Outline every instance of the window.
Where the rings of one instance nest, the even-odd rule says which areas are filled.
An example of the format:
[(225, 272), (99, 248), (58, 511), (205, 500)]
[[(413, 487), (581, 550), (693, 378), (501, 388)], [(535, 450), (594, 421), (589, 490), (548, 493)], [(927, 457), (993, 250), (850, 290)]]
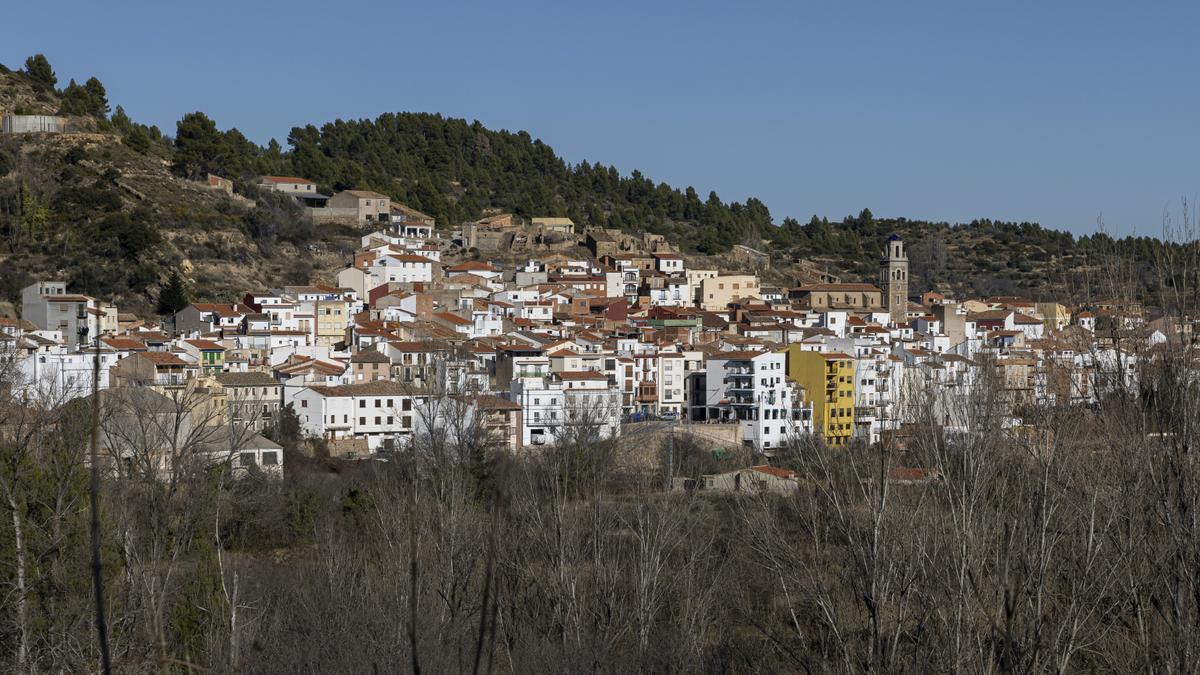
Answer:
[(359, 425), (361, 426), (365, 426), (366, 424), (366, 417), (359, 417)]
[(306, 399), (302, 399), (301, 402), (301, 407), (303, 408), (307, 408), (308, 406), (308, 400)]
[(256, 464), (255, 456), (255, 452), (241, 452), (239, 456), (239, 461), (241, 466), (246, 467), (252, 466)]
[(374, 402), (374, 407), (376, 408), (380, 408), (382, 404), (382, 403), (381, 399), (375, 399)]
[(407, 411), (411, 410), (411, 406), (412, 404), (411, 399), (404, 399), (402, 402), (402, 410)]
[(278, 465), (278, 453), (274, 451), (264, 451), (262, 454), (262, 465)]
[(359, 408), (364, 408), (366, 407), (366, 403), (365, 399), (360, 399), (359, 402)]
[(377, 426), (381, 424), (381, 417), (379, 416), (375, 416), (374, 419), (374, 424)]
[(389, 415), (386, 419), (386, 423), (390, 426), (394, 424), (394, 417)]

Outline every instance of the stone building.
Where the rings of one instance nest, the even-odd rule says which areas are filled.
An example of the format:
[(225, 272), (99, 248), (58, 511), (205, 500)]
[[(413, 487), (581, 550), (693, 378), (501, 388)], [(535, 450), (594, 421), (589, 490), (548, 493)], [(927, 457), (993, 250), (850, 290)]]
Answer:
[(889, 312), (892, 324), (901, 325), (907, 323), (908, 285), (908, 261), (903, 242), (899, 235), (893, 234), (889, 238), (880, 262), (880, 285), (884, 293), (884, 304)]

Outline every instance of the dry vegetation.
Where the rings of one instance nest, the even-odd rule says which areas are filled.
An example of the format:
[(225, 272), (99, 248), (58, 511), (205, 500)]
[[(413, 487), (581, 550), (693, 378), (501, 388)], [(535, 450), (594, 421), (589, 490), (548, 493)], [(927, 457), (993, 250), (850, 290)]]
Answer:
[[(1147, 368), (1140, 386), (1093, 409), (1058, 408), (1026, 413), (1024, 429), (1010, 429), (1002, 395), (981, 392), (952, 413), (967, 432), (950, 436), (930, 418), (906, 444), (833, 450), (801, 438), (778, 461), (802, 474), (795, 494), (663, 494), (661, 474), (620, 469), (637, 438), (598, 442), (584, 436), (555, 448), (515, 457), (494, 449), (477, 429), (461, 428), (421, 438), (386, 463), (335, 463), (290, 454), (283, 482), (257, 477), (234, 481), (198, 462), (198, 450), (215, 442), (179, 419), (195, 420), (199, 405), (184, 393), (150, 401), (114, 393), (100, 409), (108, 444), (130, 460), (103, 483), (103, 551), (113, 660), (118, 669), (271, 672), (456, 672), (815, 671), (962, 672), (1189, 671), (1200, 646), (1200, 470), (1193, 453), (1200, 408), (1191, 347), (1177, 344)], [(87, 402), (35, 410), (7, 401), (3, 408), (4, 582), (1, 640), (8, 670), (88, 670), (97, 657), (87, 570), (85, 462)], [(721, 468), (702, 452), (680, 445), (673, 459), (675, 470), (694, 474)], [(892, 467), (931, 469), (940, 478), (913, 483), (896, 481)], [(293, 451), (299, 441), (284, 428), (275, 433)], [(169, 481), (155, 476), (163, 463), (172, 468)]]

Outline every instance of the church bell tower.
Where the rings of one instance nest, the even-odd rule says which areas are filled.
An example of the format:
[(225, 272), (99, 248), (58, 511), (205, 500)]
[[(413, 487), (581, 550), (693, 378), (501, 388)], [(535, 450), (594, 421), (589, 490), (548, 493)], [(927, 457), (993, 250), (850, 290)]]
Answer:
[(893, 325), (904, 325), (907, 321), (908, 285), (908, 260), (904, 247), (904, 243), (898, 234), (892, 234), (888, 240), (880, 262), (880, 286), (884, 296), (884, 306), (888, 311)]

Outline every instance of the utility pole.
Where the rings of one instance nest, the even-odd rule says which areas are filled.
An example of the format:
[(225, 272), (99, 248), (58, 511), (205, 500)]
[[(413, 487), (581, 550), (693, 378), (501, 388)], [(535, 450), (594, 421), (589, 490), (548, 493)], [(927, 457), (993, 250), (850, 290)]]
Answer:
[[(95, 602), (97, 635), (101, 654), (102, 672), (106, 675), (111, 675), (111, 661), (109, 647), (103, 586), (99, 508), (99, 494), (100, 488), (98, 450), (99, 416), (100, 397), (99, 390), (100, 355), (99, 337), (100, 333), (99, 320), (97, 315), (97, 328), (94, 336), (90, 452), (90, 530), (92, 553), (91, 567)], [(88, 334), (87, 310), (82, 304), (77, 315), (78, 332), (80, 339), (81, 351)]]
[(665, 491), (670, 492), (673, 484), (674, 460), (674, 427), (668, 427), (668, 469), (666, 479)]

